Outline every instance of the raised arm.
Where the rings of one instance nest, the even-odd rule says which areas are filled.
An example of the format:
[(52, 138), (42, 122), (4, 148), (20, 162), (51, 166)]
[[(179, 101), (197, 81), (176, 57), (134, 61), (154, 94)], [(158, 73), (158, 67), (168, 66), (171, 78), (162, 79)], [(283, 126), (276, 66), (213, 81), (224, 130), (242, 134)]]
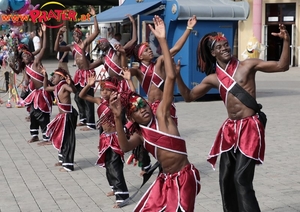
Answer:
[(139, 145), (142, 144), (143, 140), (141, 136), (137, 134), (136, 133), (131, 136), (129, 140), (128, 140), (126, 135), (124, 131), (124, 126), (122, 122), (122, 108), (120, 100), (120, 95), (116, 92), (112, 92), (110, 96), (109, 105), (110, 108), (114, 116), (114, 118), (116, 129), (118, 136), (118, 141), (121, 148), (124, 152), (127, 152), (134, 149), (135, 148)]
[(186, 102), (191, 102), (196, 100), (200, 98), (206, 94), (210, 89), (214, 88), (218, 88), (218, 80), (215, 74), (211, 74), (205, 77), (200, 84), (197, 85), (190, 90), (185, 84), (181, 76), (180, 71), (180, 66), (176, 66), (176, 79), (177, 85), (179, 89), (180, 93)]
[(43, 33), (42, 40), (42, 45), (39, 53), (35, 59), (38, 62), (40, 62), (44, 55), (46, 47), (47, 40), (46, 35), (46, 26), (44, 22), (43, 24), (42, 22), (41, 27)]
[(190, 33), (193, 29), (194, 25), (195, 26), (197, 22), (196, 16), (194, 15), (188, 20), (187, 25), (187, 27), (184, 33), (180, 38), (170, 50), (171, 55), (172, 57), (178, 53), (181, 49), (186, 41)]
[(99, 105), (101, 103), (101, 99), (98, 97), (94, 97), (88, 94), (87, 94), (90, 89), (94, 84), (96, 80), (96, 78), (95, 74), (93, 74), (88, 78), (88, 82), (86, 86), (80, 91), (79, 96), (81, 98), (90, 102), (95, 103)]
[(100, 32), (97, 19), (96, 16), (96, 14), (94, 9), (90, 4), (89, 8), (90, 10), (90, 15), (91, 13), (92, 17), (94, 17), (94, 29), (93, 33), (84, 40), (84, 42), (87, 46), (91, 44), (93, 40), (97, 37)]
[(44, 67), (43, 66), (41, 71), (44, 76), (43, 84), (44, 90), (49, 91), (47, 92), (51, 92), (55, 90), (55, 87), (53, 86), (49, 86), (48, 83), (48, 75)]
[(129, 48), (137, 42), (137, 32), (135, 20), (129, 13), (128, 15), (127, 15), (131, 22), (132, 26), (132, 36), (131, 40), (127, 42), (124, 46), (124, 50), (125, 49)]
[(59, 36), (64, 34), (65, 31), (66, 33), (66, 26), (64, 26), (60, 28), (57, 34), (54, 46), (54, 51), (60, 52), (71, 51), (72, 51), (70, 45), (64, 46), (60, 46), (59, 43)]
[(250, 59), (245, 61), (246, 63), (247, 64), (254, 65), (253, 69), (256, 71), (269, 72), (281, 72), (289, 70), (290, 56), (290, 37), (284, 25), (283, 24), (279, 24), (279, 28), (280, 32), (278, 33), (272, 33), (273, 36), (276, 36), (282, 39), (283, 39), (283, 47), (281, 55), (279, 61), (265, 61), (257, 59), (253, 59), (253, 60)]
[(129, 67), (125, 67), (124, 69), (123, 67), (123, 73), (122, 71), (121, 75), (128, 83), (131, 91), (135, 92), (136, 90), (134, 85), (131, 79), (131, 73), (128, 68)]
[(173, 101), (173, 93), (176, 77), (175, 72), (173, 66), (173, 62), (168, 46), (166, 38), (166, 31), (164, 21), (158, 16), (154, 16), (153, 20), (155, 29), (149, 24), (150, 29), (156, 37), (161, 47), (164, 59), (165, 66), (166, 80), (165, 78), (164, 90), (162, 100), (157, 110), (157, 118), (160, 115), (166, 116), (166, 115), (170, 116), (170, 108)]

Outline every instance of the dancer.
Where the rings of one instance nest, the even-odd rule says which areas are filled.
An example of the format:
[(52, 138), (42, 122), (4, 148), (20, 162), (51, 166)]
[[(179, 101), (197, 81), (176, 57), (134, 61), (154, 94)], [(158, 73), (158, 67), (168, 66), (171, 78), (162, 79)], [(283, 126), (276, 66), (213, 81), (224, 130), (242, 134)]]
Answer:
[[(91, 103), (82, 99), (78, 96), (80, 92), (87, 83), (87, 79), (90, 75), (95, 73), (95, 71), (89, 68), (90, 62), (87, 56), (88, 52), (86, 50), (93, 40), (96, 38), (100, 31), (98, 25), (97, 19), (94, 18), (94, 32), (84, 40), (82, 40), (83, 33), (80, 29), (76, 27), (73, 32), (73, 38), (75, 42), (72, 44), (65, 46), (59, 46), (59, 38), (66, 30), (65, 26), (60, 29), (57, 35), (55, 43), (54, 50), (59, 52), (70, 51), (72, 52), (76, 62), (78, 69), (75, 74), (74, 81), (77, 91), (74, 98), (78, 108), (79, 112), (79, 122), (76, 126), (86, 126), (80, 129), (86, 131), (90, 130), (95, 129), (94, 104)], [(94, 17), (95, 16), (95, 11), (93, 7), (89, 6), (90, 10), (90, 14)], [(89, 91), (89, 95), (94, 95), (93, 87), (92, 86)]]
[(50, 121), (50, 114), (52, 110), (52, 98), (51, 93), (44, 90), (43, 85), (44, 77), (42, 73), (41, 60), (44, 54), (46, 47), (46, 26), (44, 23), (40, 26), (43, 32), (42, 41), (42, 45), (41, 49), (39, 53), (35, 58), (30, 52), (25, 49), (21, 50), (20, 56), (22, 59), (22, 66), (25, 66), (26, 73), (25, 77), (29, 79), (25, 80), (32, 86), (32, 90), (28, 96), (24, 100), (26, 106), (30, 106), (30, 131), (32, 138), (27, 142), (31, 143), (34, 142), (39, 141), (38, 135), (40, 126), (43, 134), (43, 142), (39, 143), (39, 145), (46, 145), (50, 144), (49, 139), (46, 135), (46, 129), (47, 125)]
[(58, 68), (54, 73), (52, 77), (52, 82), (54, 86), (48, 86), (48, 77), (47, 73), (45, 69), (43, 69), (44, 81), (43, 85), (45, 90), (50, 91), (54, 91), (59, 112), (55, 118), (47, 125), (47, 129), (46, 134), (49, 138), (55, 148), (59, 151), (58, 156), (59, 162), (54, 165), (63, 167), (58, 170), (65, 172), (74, 170), (74, 157), (76, 142), (76, 138), (75, 133), (77, 118), (78, 114), (76, 110), (71, 104), (71, 93), (76, 93), (76, 89), (74, 83), (71, 79), (69, 74), (65, 69)]
[[(185, 142), (179, 135), (178, 128), (170, 114), (170, 108), (173, 101), (173, 91), (176, 78), (171, 56), (166, 39), (164, 21), (156, 15), (153, 20), (155, 28), (149, 26), (159, 41), (163, 53), (166, 73), (164, 91), (161, 102), (158, 107), (155, 115), (146, 100), (137, 94), (132, 92), (122, 93), (113, 92), (110, 97), (110, 107), (113, 113), (119, 140), (119, 144), (124, 152), (130, 151), (143, 143), (147, 150), (161, 163), (162, 171), (150, 188), (144, 195), (133, 211), (185, 211), (192, 212), (194, 209), (195, 199), (200, 190), (200, 176), (198, 171), (188, 160)], [(134, 124), (136, 131), (128, 140), (123, 128), (121, 115), (122, 113), (122, 106), (126, 108), (126, 112), (127, 116)]]
[(106, 168), (106, 175), (107, 179), (112, 191), (107, 193), (107, 197), (108, 196), (116, 195), (116, 204), (112, 207), (117, 208), (119, 204), (129, 197), (129, 192), (125, 180), (123, 171), (124, 165), (124, 153), (121, 149), (119, 145), (118, 138), (112, 114), (108, 104), (109, 98), (112, 91), (117, 91), (117, 86), (118, 84), (117, 79), (108, 78), (100, 82), (101, 86), (100, 93), (101, 97), (95, 97), (88, 94), (89, 89), (93, 86), (96, 80), (95, 74), (88, 78), (88, 83), (81, 91), (79, 95), (82, 99), (98, 105), (97, 112), (99, 118), (97, 128), (101, 127), (102, 131), (99, 140), (99, 154), (98, 152), (99, 157), (96, 164), (102, 167)]
[[(140, 82), (141, 86), (146, 94), (149, 102), (153, 109), (154, 113), (160, 102), (163, 95), (163, 91), (165, 75), (164, 63), (164, 59), (163, 55), (157, 58), (155, 62), (152, 62), (153, 58), (153, 53), (151, 48), (150, 48), (148, 43), (142, 43), (135, 46), (134, 53), (135, 58), (139, 63), (140, 61), (140, 65), (137, 69), (136, 67), (130, 69), (132, 76), (136, 76), (139, 82)], [(188, 37), (193, 28), (197, 22), (195, 14), (189, 19), (187, 23), (187, 27), (184, 33), (174, 46), (170, 49), (170, 53), (173, 58), (179, 51), (180, 51)], [(177, 121), (175, 105), (173, 104), (171, 108), (171, 114), (176, 122), (177, 124)]]
[(124, 45), (122, 49), (118, 49), (123, 46), (116, 42), (115, 41), (113, 45), (108, 39), (104, 38), (99, 38), (96, 42), (97, 44), (93, 51), (97, 50), (98, 51), (102, 51), (102, 55), (99, 59), (95, 61), (94, 66), (98, 66), (104, 63), (104, 67), (108, 73), (110, 77), (114, 77), (118, 79), (120, 81), (119, 85), (120, 89), (125, 90), (125, 89), (129, 91), (130, 87), (126, 82), (127, 81), (123, 81), (123, 77), (121, 76), (123, 67), (127, 66), (127, 60), (123, 61), (122, 56), (125, 50), (125, 53), (128, 58), (129, 57), (133, 54), (132, 50), (136, 43), (137, 39), (137, 33), (136, 26), (134, 18), (130, 15), (127, 15), (130, 20), (132, 24), (132, 37), (130, 41), (129, 41)]
[[(198, 65), (201, 71), (208, 75), (196, 86), (191, 90), (185, 85), (178, 70), (177, 77), (177, 83), (181, 94), (187, 102), (193, 101), (199, 98), (205, 94), (212, 88), (219, 88), (220, 94), (224, 102), (228, 114), (228, 118), (223, 124), (218, 133), (215, 141), (209, 154), (208, 161), (215, 166), (218, 155), (221, 155), (219, 167), (220, 168), (219, 181), (223, 204), (223, 208), (225, 212), (234, 211), (259, 212), (260, 210), (253, 187), (253, 181), (255, 168), (255, 164), (263, 164), (265, 148), (265, 127), (266, 120), (255, 99), (256, 97), (255, 75), (257, 71), (269, 73), (286, 71), (289, 69), (290, 53), (289, 47), (290, 43), (290, 37), (283, 24), (279, 25), (280, 32), (271, 34), (283, 39), (283, 50), (279, 61), (265, 61), (258, 59), (247, 59), (243, 61), (239, 61), (231, 55), (231, 49), (225, 36), (221, 33), (212, 32), (206, 35), (200, 40), (197, 51)], [(247, 102), (253, 99), (255, 109), (245, 105), (245, 98)], [(236, 94), (238, 89), (239, 95)]]

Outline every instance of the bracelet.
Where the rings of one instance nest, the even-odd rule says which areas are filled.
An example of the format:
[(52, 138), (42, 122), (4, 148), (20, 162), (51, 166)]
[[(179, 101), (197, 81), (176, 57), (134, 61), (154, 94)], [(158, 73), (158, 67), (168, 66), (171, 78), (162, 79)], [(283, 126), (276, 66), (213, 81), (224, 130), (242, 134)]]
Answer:
[(188, 26), (187, 25), (186, 29), (191, 30), (193, 30), (193, 28)]

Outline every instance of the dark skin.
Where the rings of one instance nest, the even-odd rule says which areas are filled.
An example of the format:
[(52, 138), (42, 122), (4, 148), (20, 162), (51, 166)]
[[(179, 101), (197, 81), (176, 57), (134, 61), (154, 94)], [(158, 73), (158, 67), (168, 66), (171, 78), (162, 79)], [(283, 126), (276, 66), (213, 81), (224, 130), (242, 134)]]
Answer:
[[(283, 39), (283, 50), (279, 61), (266, 61), (258, 59), (248, 59), (241, 61), (236, 72), (234, 76), (235, 81), (255, 98), (256, 98), (256, 94), (255, 75), (257, 71), (268, 73), (281, 72), (287, 71), (289, 69), (290, 53), (289, 49), (290, 37), (286, 30), (284, 25), (280, 24), (279, 27), (280, 33), (272, 33), (273, 36), (279, 37)], [(215, 73), (209, 75), (203, 79), (201, 83), (196, 86), (191, 90), (185, 85), (181, 77), (180, 73), (180, 69), (177, 69), (177, 83), (181, 94), (186, 102), (190, 102), (200, 98), (208, 92), (212, 88), (218, 88), (220, 84)], [(226, 107), (228, 115), (228, 118), (235, 120), (242, 119), (254, 115), (255, 111), (247, 107), (242, 103), (234, 96), (230, 93), (229, 93)], [(232, 58), (231, 51), (228, 41), (220, 41), (216, 43), (211, 51), (211, 55), (215, 57), (217, 62), (222, 69), (225, 69), (227, 64)]]
[[(35, 58), (30, 55), (26, 54), (23, 54), (22, 57), (22, 62), (26, 63), (24, 64), (26, 65), (30, 65), (32, 62), (32, 69), (37, 72), (42, 74), (42, 70), (41, 61), (45, 52), (46, 46), (46, 39), (42, 39), (42, 46), (39, 53)], [(43, 86), (43, 83), (38, 81), (33, 78), (31, 79), (33, 83), (35, 88), (38, 89)], [(46, 36), (46, 25), (42, 23), (41, 27), (43, 34), (43, 38), (47, 37)], [(30, 80), (26, 80), (26, 77), (25, 80), (28, 81)], [(29, 76), (27, 75), (26, 75), (27, 77)]]
[[(111, 89), (103, 88), (100, 89), (100, 93), (101, 97), (94, 97), (90, 95), (87, 94), (87, 93), (91, 87), (92, 86), (93, 86), (96, 81), (96, 79), (95, 75), (91, 75), (88, 79), (88, 81), (87, 85), (83, 88), (79, 94), (79, 97), (86, 100), (94, 103), (98, 105), (99, 105), (102, 103), (103, 99), (108, 100), (112, 92), (112, 90)], [(111, 133), (116, 132), (116, 127), (108, 123), (106, 123), (100, 126), (102, 127), (105, 133)], [(111, 191), (106, 194), (108, 196), (113, 196), (115, 192)], [(119, 208), (119, 207), (117, 203), (112, 207), (115, 208)]]
[[(124, 69), (126, 66), (127, 68), (127, 62), (125, 53), (125, 49), (126, 49), (132, 46), (137, 40), (137, 33), (136, 26), (134, 18), (130, 15), (129, 14), (127, 15), (132, 24), (132, 36), (131, 40), (126, 43), (123, 48), (121, 45), (115, 45), (114, 48), (116, 50), (116, 54), (115, 55), (112, 59), (116, 64)], [(111, 47), (109, 42), (105, 42), (107, 41), (99, 43), (98, 45), (99, 49), (103, 51), (105, 53), (107, 53)], [(97, 67), (105, 63), (104, 57), (101, 56), (100, 58), (90, 65), (90, 69), (96, 68)], [(110, 77), (116, 77), (120, 80), (123, 78), (118, 75), (116, 75), (111, 69), (107, 70)]]
[[(58, 98), (60, 102), (60, 103), (67, 104), (71, 104), (71, 93), (75, 93), (76, 92), (76, 88), (74, 84), (69, 75), (66, 76), (66, 78), (58, 74), (54, 74), (52, 78), (52, 82), (55, 86), (50, 86), (48, 84), (48, 76), (46, 71), (43, 67), (42, 72), (44, 76), (43, 86), (46, 91), (53, 92), (55, 89), (55, 87), (59, 82), (63, 80), (66, 80), (67, 84), (62, 85), (62, 86), (59, 93), (58, 94)], [(46, 142), (41, 142), (39, 145), (39, 146), (50, 145), (53, 143), (48, 141)], [(59, 112), (60, 113), (64, 113), (66, 112), (62, 111), (58, 106)], [(55, 166), (60, 166), (63, 164), (61, 163), (56, 163)], [(62, 168), (59, 170), (65, 172), (67, 171), (63, 168)]]
[[(173, 100), (173, 91), (176, 77), (171, 56), (166, 39), (165, 26), (163, 20), (156, 15), (153, 20), (154, 21), (155, 29), (149, 26), (151, 30), (159, 41), (163, 53), (166, 72), (165, 88), (164, 89), (162, 100), (157, 109), (156, 116), (158, 123), (158, 127), (160, 131), (173, 135), (178, 136), (180, 135), (177, 127), (170, 114), (170, 110)], [(120, 146), (124, 152), (128, 152), (144, 142), (144, 138), (138, 133), (134, 133), (128, 141), (124, 132), (121, 113), (122, 113), (122, 107), (120, 101), (120, 97), (117, 92), (113, 92), (110, 98), (110, 107), (114, 115), (115, 122)], [(159, 148), (157, 148), (157, 159), (160, 163), (164, 173), (169, 173), (171, 174), (177, 172), (189, 163), (187, 156)], [(148, 125), (154, 116), (152, 111), (148, 104), (145, 103), (145, 106), (137, 109), (130, 114), (130, 120), (144, 126)]]
[[(97, 19), (95, 17), (94, 19), (94, 32), (83, 41), (80, 36), (77, 32), (73, 32), (73, 39), (79, 46), (82, 50), (83, 51), (83, 55), (76, 53), (75, 56), (76, 65), (77, 65), (79, 69), (84, 70), (89, 70), (90, 61), (89, 61), (85, 55), (85, 50), (92, 42), (98, 35), (100, 32), (98, 25)], [(64, 26), (60, 28), (55, 41), (54, 48), (55, 51), (62, 52), (73, 51), (74, 49), (74, 45), (72, 44), (65, 46), (60, 46), (59, 43), (59, 36), (66, 32), (67, 30), (66, 26)], [(91, 6), (89, 6), (90, 11), (89, 11), (92, 16), (96, 15), (94, 8)]]
[[(41, 62), (42, 59), (45, 52), (46, 46), (46, 39), (42, 39), (43, 41), (42, 46), (40, 50), (40, 52), (34, 59), (33, 55), (24, 53), (22, 55), (22, 62), (26, 63), (25, 64), (25, 65), (29, 65), (32, 64), (32, 66), (31, 66), (33, 70), (39, 73), (42, 73)], [(35, 89), (38, 89), (42, 87), (43, 86), (43, 82), (40, 82), (36, 80), (33, 78), (29, 79), (29, 75), (25, 74), (24, 75), (25, 84), (28, 85), (30, 80), (33, 82)], [(43, 23), (41, 26), (41, 27), (43, 34), (43, 38), (47, 37), (46, 36), (46, 25)], [(34, 142), (39, 141), (39, 140), (38, 136), (34, 136), (27, 142), (30, 143)]]
[[(176, 43), (170, 50), (170, 53), (173, 58), (179, 51), (180, 51), (188, 37), (191, 31), (190, 29), (186, 29), (184, 33), (181, 37)], [(147, 95), (149, 103), (153, 103), (157, 100), (161, 100), (163, 96), (163, 94), (162, 90), (161, 90), (151, 83), (151, 85), (149, 91)], [(164, 58), (161, 54), (156, 60), (155, 67), (155, 71), (162, 79), (166, 78), (164, 62)], [(146, 66), (150, 65), (151, 62), (154, 57), (153, 58), (153, 53), (150, 47), (146, 47), (144, 51), (139, 57), (140, 62), (146, 65)], [(143, 81), (143, 74), (139, 68), (131, 68), (130, 70), (132, 74), (132, 76), (136, 76), (140, 83), (144, 82)], [(187, 27), (192, 28), (196, 25), (197, 21), (195, 15), (189, 19), (187, 23)]]

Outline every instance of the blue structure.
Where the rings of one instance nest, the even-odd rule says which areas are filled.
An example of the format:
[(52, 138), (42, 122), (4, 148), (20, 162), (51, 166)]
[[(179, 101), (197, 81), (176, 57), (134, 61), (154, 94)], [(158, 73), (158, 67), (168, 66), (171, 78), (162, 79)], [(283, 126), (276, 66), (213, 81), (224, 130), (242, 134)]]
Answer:
[[(114, 7), (99, 14), (96, 17), (99, 23), (103, 22), (105, 23), (122, 22), (126, 21), (126, 14), (130, 13), (133, 16), (137, 16), (138, 26), (139, 42), (141, 42), (144, 21), (152, 21), (153, 15), (158, 15), (163, 18), (167, 29), (167, 38), (170, 49), (181, 36), (186, 29), (187, 20), (193, 15), (197, 15), (197, 23), (185, 44), (179, 53), (175, 57), (175, 61), (180, 58), (182, 66), (181, 72), (183, 79), (188, 87), (192, 88), (201, 81), (206, 75), (197, 70), (197, 62), (196, 53), (199, 40), (206, 34), (210, 32), (215, 31), (224, 33), (233, 49), (234, 37), (238, 21), (247, 19), (249, 12), (249, 5), (247, 1), (243, 1), (235, 2), (231, 0), (147, 0), (126, 0), (121, 6)], [(218, 90), (214, 89), (209, 92), (209, 94), (218, 94)], [(82, 25), (93, 24), (93, 19), (89, 22), (81, 22)], [(178, 95), (179, 91), (175, 87), (174, 95)]]

